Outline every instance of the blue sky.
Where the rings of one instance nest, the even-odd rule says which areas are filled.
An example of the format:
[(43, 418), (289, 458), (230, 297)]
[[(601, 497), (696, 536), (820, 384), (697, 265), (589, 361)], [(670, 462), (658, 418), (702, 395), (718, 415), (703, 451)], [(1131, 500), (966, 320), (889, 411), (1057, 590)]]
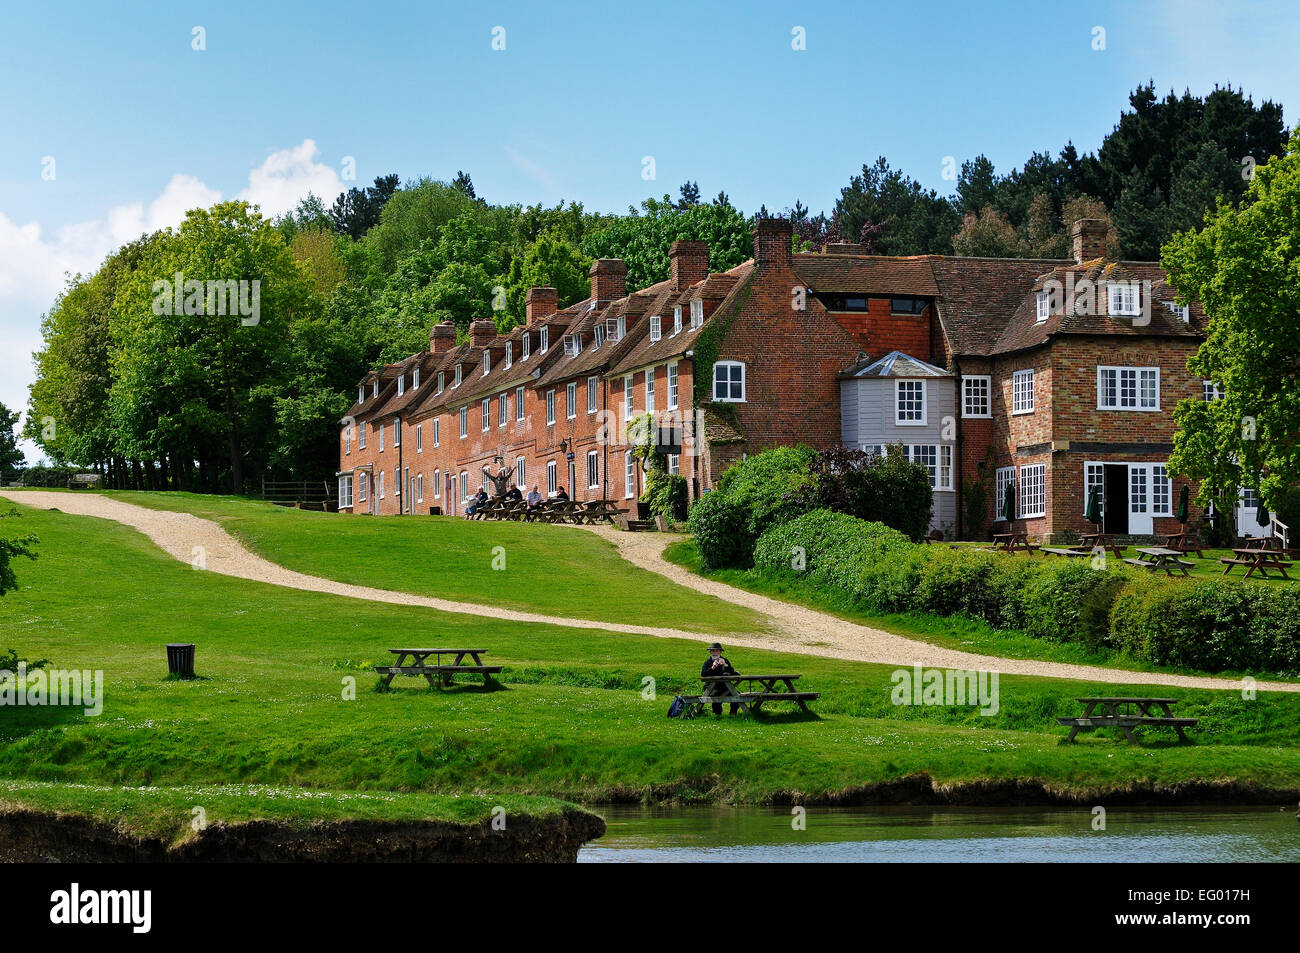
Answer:
[[(969, 3), (762, 2), (728, 7), (661, 0), (655, 3), (385, 4), (378, 3), (6, 4), (0, 25), (0, 403), (24, 409), (40, 320), (68, 271), (89, 270), (122, 239), (179, 220), (187, 206), (241, 195), (279, 212), (309, 189), (330, 194), (388, 172), (449, 178), (460, 168), (471, 172), (479, 195), (494, 202), (582, 201), (588, 208), (616, 211), (695, 179), (707, 198), (724, 189), (738, 207), (781, 209), (800, 199), (814, 210), (829, 209), (848, 178), (881, 154), (929, 187), (950, 193), (942, 163), (985, 154), (1004, 172), (1036, 150), (1096, 149), (1138, 83), (1201, 93), (1226, 82), (1284, 105), (1289, 126), (1300, 118), (1300, 19), (1292, 2)], [(792, 50), (793, 28), (805, 29), (806, 50)], [(642, 178), (646, 156), (654, 157), (656, 180)], [(497, 26), (505, 29), (505, 50), (491, 48)], [(203, 28), (206, 50), (193, 50), (195, 26)], [(1094, 50), (1094, 28), (1105, 29), (1105, 50)], [(356, 181), (345, 180), (345, 156), (354, 160)]]

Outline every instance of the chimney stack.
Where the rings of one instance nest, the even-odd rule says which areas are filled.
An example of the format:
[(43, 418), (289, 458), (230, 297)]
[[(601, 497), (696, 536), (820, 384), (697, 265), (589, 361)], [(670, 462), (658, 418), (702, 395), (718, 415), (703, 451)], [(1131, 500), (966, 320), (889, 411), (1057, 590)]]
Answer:
[(444, 353), (450, 350), (455, 346), (456, 332), (453, 322), (445, 321), (432, 327), (429, 337), (430, 343), (430, 352), (435, 354)]
[(709, 252), (707, 243), (702, 241), (677, 240), (670, 246), (669, 253), (672, 283), (675, 289), (681, 291), (708, 277), (709, 269)]
[(553, 287), (535, 287), (529, 289), (526, 295), (526, 324), (531, 327), (535, 322), (543, 320), (556, 312), (558, 303), (558, 290)]
[(494, 321), (487, 319), (477, 319), (472, 322), (469, 329), (469, 337), (471, 345), (476, 348), (482, 348), (489, 344), (497, 335), (497, 328)]
[(1079, 219), (1074, 222), (1071, 231), (1074, 257), (1077, 264), (1106, 257), (1109, 225), (1104, 219)]
[(757, 220), (754, 229), (754, 254), (756, 264), (760, 267), (790, 267), (792, 258), (791, 251), (793, 229), (790, 220), (769, 218)]
[(625, 282), (627, 269), (625, 262), (620, 259), (597, 259), (590, 267), (591, 298), (599, 304), (604, 304), (626, 296), (626, 286)]

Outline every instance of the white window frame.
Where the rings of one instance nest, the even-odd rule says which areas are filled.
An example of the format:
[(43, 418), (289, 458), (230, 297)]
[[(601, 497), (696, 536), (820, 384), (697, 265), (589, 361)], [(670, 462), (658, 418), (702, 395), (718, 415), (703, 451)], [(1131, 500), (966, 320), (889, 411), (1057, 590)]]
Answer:
[(424, 502), (423, 485), (423, 473), (417, 473), (416, 478), (416, 502), (421, 504)]
[(483, 363), (482, 376), (486, 376), (491, 370), (490, 348), (485, 348), (483, 354)]
[(460, 432), (459, 437), (466, 440), (468, 432), (467, 426), (468, 410), (468, 406), (466, 405), (459, 410), (459, 428)]
[(587, 454), (587, 484), (589, 489), (598, 488), (600, 484), (599, 477), (599, 455), (597, 450), (590, 450)]
[[(895, 384), (895, 426), (927, 426), (928, 418), (927, 382), (923, 379), (896, 379)], [(919, 392), (919, 417), (904, 416), (918, 412), (916, 409), (904, 409), (905, 391), (911, 392), (914, 388)], [(910, 402), (911, 398), (905, 398)]]
[(954, 446), (950, 444), (939, 444), (938, 461), (935, 490), (955, 491), (954, 471)]
[(367, 446), (367, 439), (366, 435), (367, 425), (365, 421), (359, 421), (358, 424), (359, 449), (365, 450)]
[(690, 310), (691, 328), (698, 329), (703, 324), (703, 300), (698, 298), (691, 301), (689, 306)]
[(445, 382), (445, 372), (439, 371), (437, 375), (437, 386), (436, 393), (439, 394), (443, 393)]
[[(986, 419), (992, 417), (991, 409), (992, 405), (992, 379), (990, 375), (964, 375), (962, 379), (962, 417), (970, 419)], [(978, 404), (982, 403), (983, 412), (975, 412), (971, 410), (972, 402)], [(971, 385), (982, 385), (983, 394), (973, 393)]]
[(397, 376), (397, 396), (403, 396), (405, 392), (405, 376), (403, 372)]
[(530, 356), (530, 336), (529, 332), (525, 330), (521, 337), (521, 361), (526, 361)]
[(522, 422), (525, 417), (525, 389), (522, 385), (516, 388), (515, 397), (516, 404), (515, 415), (516, 422)]
[(548, 497), (554, 494), (558, 491), (558, 469), (556, 460), (549, 460), (546, 464), (546, 473), (547, 493)]
[(522, 455), (515, 457), (515, 468), (516, 486), (521, 490), (527, 489), (526, 482), (527, 477), (526, 472), (526, 458)]
[(416, 444), (416, 452), (421, 454), (423, 449), (422, 432), (422, 424), (417, 424), (415, 428)]
[(386, 429), (384, 424), (379, 423), (377, 429), (379, 439), (378, 452), (382, 453), (385, 449), (385, 439), (384, 434)]
[(556, 422), (555, 409), (555, 389), (549, 389), (546, 393), (546, 422), (547, 426), (553, 426)]
[(1209, 380), (1202, 380), (1203, 394), (1203, 400), (1207, 402), (1224, 399), (1225, 394), (1222, 388), (1217, 384)]
[(571, 420), (576, 419), (577, 415), (577, 381), (571, 381), (566, 384), (566, 419)]
[(650, 318), (649, 333), (649, 339), (652, 343), (660, 340), (662, 336), (662, 319), (660, 315), (652, 315)]
[(338, 488), (338, 503), (339, 509), (353, 508), (353, 480), (351, 475), (345, 475), (340, 477)]
[(462, 363), (456, 363), (454, 370), (454, 380), (453, 389), (454, 389), (460, 386), (462, 381)]
[[(1046, 517), (1046, 464), (1032, 464), (1019, 467), (1016, 504), (1019, 518), (1024, 519)], [(1029, 495), (1026, 489), (1031, 487), (1036, 489), (1034, 502), (1037, 506), (1034, 510), (1028, 509)]]
[(549, 347), (549, 331), (548, 327), (544, 326), (539, 329), (539, 353), (543, 354), (546, 353)]
[[(1035, 413), (1036, 368), (1015, 370), (1012, 375), (1012, 415)], [(1029, 382), (1027, 387), (1023, 386), (1025, 381)]]
[[(746, 366), (743, 362), (735, 361), (719, 361), (714, 364), (713, 370), (712, 395), (714, 402), (747, 402), (747, 375)], [(725, 382), (727, 386), (728, 396), (719, 397), (718, 392), (719, 379), (718, 374), (719, 368), (739, 369), (740, 397), (730, 396), (732, 387), (737, 381), (731, 379), (730, 374)]]
[(486, 432), (490, 430), (491, 424), (491, 397), (481, 399), (480, 405), (481, 411), (481, 432)]
[(367, 474), (363, 471), (357, 473), (357, 501), (366, 503), (368, 487)]
[(1135, 281), (1126, 282), (1110, 282), (1107, 286), (1107, 300), (1108, 314), (1112, 316), (1133, 317), (1141, 314), (1141, 285)]
[(655, 410), (655, 371), (654, 367), (650, 367), (645, 370), (644, 375), (645, 400), (646, 412), (653, 414)]
[(500, 395), (498, 399), (498, 429), (504, 428), (507, 424), (509, 419), (509, 394), (506, 392)]
[(513, 362), (513, 342), (507, 341), (505, 344), (505, 365), (506, 369), (512, 368)]
[(420, 370), (419, 366), (413, 367), (413, 375), (412, 390), (418, 390), (420, 379)]
[(358, 405), (365, 402), (365, 389), (364, 384), (359, 385)]
[(440, 417), (435, 416), (432, 420), (433, 430), (433, 446), (436, 447), (440, 446)]
[(436, 500), (441, 499), (441, 473), (440, 469), (435, 469), (433, 473), (433, 498)]
[(677, 362), (669, 362), (667, 366), (667, 410), (674, 410), (678, 409), (679, 401), (678, 366)]
[(377, 497), (381, 500), (385, 498), (385, 479), (384, 475), (385, 471), (381, 470), (378, 473)]
[(396, 448), (401, 446), (401, 421), (400, 417), (395, 417), (393, 425), (393, 445)]
[(372, 397), (377, 397), (379, 393), (379, 384), (380, 382), (378, 376), (373, 380), (372, 389)]
[(634, 375), (629, 374), (624, 377), (623, 421), (630, 421), (634, 411)]
[(674, 305), (674, 316), (672, 336), (675, 336), (682, 331), (682, 313), (680, 305)]
[[(1161, 394), (1160, 367), (1105, 366), (1100, 364), (1097, 368), (1097, 409), (1109, 411), (1161, 412)], [(1132, 405), (1125, 405), (1124, 387), (1126, 374), (1132, 377)], [(1106, 397), (1107, 393), (1106, 382), (1109, 375), (1113, 375), (1114, 385), (1114, 403), (1107, 403)], [(1148, 383), (1153, 380), (1154, 384), (1154, 404), (1144, 405)]]
[(632, 499), (635, 495), (635, 491), (636, 477), (635, 473), (636, 461), (632, 450), (625, 452), (625, 499)]
[(1004, 521), (1002, 515), (1004, 508), (1006, 487), (1016, 481), (1016, 468), (1012, 466), (998, 468), (995, 472), (995, 512), (994, 517), (995, 521)]
[(350, 455), (352, 451), (351, 447), (352, 443), (352, 427), (350, 425), (344, 428), (345, 446), (345, 454)]
[(587, 379), (587, 413), (592, 414), (597, 413), (599, 380), (597, 376), (589, 376)]
[(1035, 323), (1041, 323), (1046, 321), (1050, 315), (1051, 296), (1048, 291), (1038, 291), (1036, 301), (1036, 312)]

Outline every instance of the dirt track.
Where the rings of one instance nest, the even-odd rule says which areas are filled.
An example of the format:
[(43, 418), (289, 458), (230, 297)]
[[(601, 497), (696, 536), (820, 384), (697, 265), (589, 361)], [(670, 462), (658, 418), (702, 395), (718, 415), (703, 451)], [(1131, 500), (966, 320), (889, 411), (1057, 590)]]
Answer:
[[(663, 547), (677, 538), (653, 533), (623, 533), (608, 527), (583, 527), (572, 531), (590, 531), (613, 543), (626, 560), (682, 585), (752, 609), (767, 617), (768, 633), (732, 635), (725, 639), (729, 647), (739, 646), (894, 665), (952, 668), (1115, 683), (1226, 689), (1240, 689), (1239, 680), (1140, 672), (1083, 665), (996, 657), (941, 648), (704, 579), (662, 559)], [(499, 619), (711, 642), (711, 635), (664, 627), (636, 626), (510, 610), (484, 604), (466, 603), (342, 583), (289, 570), (251, 552), (214, 522), (188, 514), (148, 509), (89, 492), (71, 493), (20, 490), (0, 492), (1, 496), (23, 505), (112, 520), (138, 529), (172, 557), (191, 564), (201, 555), (206, 571), (297, 589)], [(1258, 682), (1259, 690), (1300, 691), (1300, 682)]]

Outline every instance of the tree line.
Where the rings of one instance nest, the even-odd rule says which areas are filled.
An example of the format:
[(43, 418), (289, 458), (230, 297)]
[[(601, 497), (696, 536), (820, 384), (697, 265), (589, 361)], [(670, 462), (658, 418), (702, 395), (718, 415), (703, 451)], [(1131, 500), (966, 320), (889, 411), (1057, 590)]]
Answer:
[[(553, 285), (563, 307), (589, 294), (588, 268), (596, 257), (619, 257), (627, 261), (630, 291), (668, 277), (668, 248), (677, 238), (708, 241), (711, 270), (725, 270), (751, 257), (753, 216), (736, 209), (723, 191), (707, 202), (694, 181), (618, 215), (589, 211), (580, 204), (494, 205), (478, 196), (468, 172), (447, 181), (386, 175), (338, 195), (332, 204), (313, 194), (288, 213), (271, 220), (239, 201), (193, 210), (178, 227), (142, 236), (114, 251), (93, 274), (73, 276), (45, 316), (23, 433), (56, 464), (97, 469), (112, 487), (244, 492), (260, 480), (329, 478), (336, 468), (337, 422), (353, 401), (356, 381), (369, 369), (426, 348), (429, 325), (450, 319), (464, 335), (470, 320), (491, 315), (502, 330), (523, 321), (525, 292), (533, 285)], [(940, 196), (879, 158), (852, 178), (829, 213), (813, 214), (799, 201), (779, 212), (793, 221), (798, 249), (839, 240), (864, 242), (877, 253), (1065, 257), (1069, 220), (1082, 215), (1110, 218), (1127, 257), (1154, 259), (1171, 235), (1198, 224), (1220, 198), (1237, 203), (1245, 193), (1244, 162), (1263, 163), (1286, 145), (1279, 105), (1258, 104), (1232, 88), (1158, 99), (1151, 85), (1141, 87), (1095, 154), (1079, 155), (1070, 143), (1055, 157), (1036, 153), (1021, 168), (1000, 176), (983, 155), (962, 163), (952, 196)]]

